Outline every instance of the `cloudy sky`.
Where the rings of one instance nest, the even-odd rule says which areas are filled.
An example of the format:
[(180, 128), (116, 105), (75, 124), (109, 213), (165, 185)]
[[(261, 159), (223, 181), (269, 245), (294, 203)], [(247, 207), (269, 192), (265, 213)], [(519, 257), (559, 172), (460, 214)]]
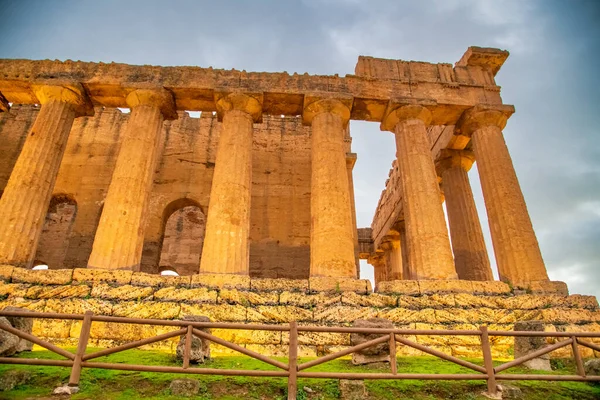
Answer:
[[(600, 49), (600, 2), (595, 0), (424, 0), (402, 1), (397, 0), (209, 1), (164, 1), (0, 0), (0, 58), (59, 59), (165, 65), (192, 65), (244, 69), (250, 71), (282, 71), (317, 74), (352, 74), (358, 55), (421, 61), (455, 63), (470, 45), (508, 49), (511, 55), (497, 76), (505, 104), (514, 104), (517, 110), (504, 131), (537, 234), (551, 279), (566, 281), (572, 293), (600, 295), (600, 124), (598, 56)], [(353, 149), (359, 155), (355, 171), (356, 196), (359, 227), (369, 226), (395, 152), (392, 134), (379, 131), (378, 123), (352, 122)], [(490, 253), (491, 246), (477, 172), (475, 167), (470, 175)], [(372, 269), (365, 265), (364, 276), (372, 277)]]

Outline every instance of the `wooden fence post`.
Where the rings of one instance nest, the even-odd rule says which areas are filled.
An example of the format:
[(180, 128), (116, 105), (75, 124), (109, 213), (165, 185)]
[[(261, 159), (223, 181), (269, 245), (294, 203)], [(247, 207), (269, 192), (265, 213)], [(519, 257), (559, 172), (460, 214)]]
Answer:
[(293, 320), (290, 324), (289, 337), (289, 353), (288, 370), (289, 374), (288, 379), (288, 400), (297, 400), (297, 364), (298, 342), (298, 337), (297, 322)]
[(489, 394), (494, 395), (497, 393), (497, 388), (495, 374), (491, 352), (491, 348), (489, 340), (488, 330), (487, 326), (480, 326), (482, 350), (484, 361), (484, 366), (486, 370), (488, 377), (487, 379), (488, 391)]
[(192, 341), (192, 335), (193, 327), (192, 325), (188, 325), (185, 340), (184, 352), (183, 361), (183, 368), (185, 369), (189, 368), (190, 361), (190, 357)]
[(396, 340), (395, 335), (394, 333), (390, 333), (389, 347), (390, 353), (390, 359), (391, 373), (395, 375), (397, 374), (397, 369), (396, 348)]
[(93, 312), (91, 311), (86, 311), (84, 316), (77, 349), (73, 363), (72, 369), (69, 381), (68, 386), (78, 386), (80, 381), (82, 358), (86, 352), (87, 344), (89, 339), (91, 327)]
[(576, 336), (572, 336), (572, 349), (574, 357), (576, 363), (577, 373), (580, 376), (585, 377), (586, 375), (581, 355), (578, 349), (578, 340)]

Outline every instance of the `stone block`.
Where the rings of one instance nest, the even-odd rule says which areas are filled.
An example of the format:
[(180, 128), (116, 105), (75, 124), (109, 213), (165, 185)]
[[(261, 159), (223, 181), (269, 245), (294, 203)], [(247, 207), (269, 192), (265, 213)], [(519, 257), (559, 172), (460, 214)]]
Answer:
[(30, 298), (47, 299), (74, 298), (82, 298), (88, 296), (91, 290), (88, 285), (83, 284), (81, 285), (47, 286), (34, 286), (28, 289), (26, 297)]
[(504, 282), (500, 281), (471, 281), (472, 288), (474, 294), (493, 295), (507, 295), (511, 293), (511, 289), (509, 285)]
[(433, 309), (412, 310), (398, 307), (386, 310), (382, 310), (377, 313), (377, 317), (387, 319), (395, 323), (401, 324), (405, 324), (417, 322), (432, 323), (436, 323), (437, 319), (436, 320), (435, 310)]
[(156, 274), (151, 274), (139, 272), (134, 272), (131, 277), (131, 285), (147, 287), (149, 286), (154, 287), (165, 287), (169, 286), (184, 287), (190, 287), (192, 276), (164, 276)]
[(329, 307), (317, 306), (314, 311), (314, 322), (337, 323), (349, 323), (354, 321), (357, 319), (365, 319), (377, 317), (377, 309), (366, 307), (335, 306)]
[(585, 362), (584, 367), (585, 372), (587, 376), (600, 376), (600, 359), (593, 359)]
[(248, 322), (287, 323), (293, 321), (310, 321), (313, 317), (313, 311), (293, 306), (259, 306), (255, 307), (247, 307), (247, 318)]
[(69, 299), (47, 299), (44, 312), (75, 314), (83, 314), (87, 311), (91, 311), (97, 315), (111, 315), (113, 305), (109, 302), (104, 300), (89, 298), (91, 299), (82, 299), (73, 298)]
[(369, 293), (369, 288), (367, 285), (368, 280), (336, 277), (311, 277), (309, 280), (309, 290), (315, 292), (334, 292), (339, 293), (347, 291), (350, 291), (363, 294)]
[(24, 308), (32, 311), (41, 312), (45, 312), (46, 302), (45, 298), (41, 300), (35, 299), (26, 299), (22, 297), (11, 297), (8, 299), (0, 302), (0, 310), (8, 306), (14, 306)]
[(278, 345), (282, 343), (282, 331), (276, 331), (249, 330), (241, 329), (228, 329), (212, 328), (212, 334), (220, 338), (239, 345), (251, 344), (272, 345)]
[(15, 267), (14, 267), (10, 265), (0, 265), (0, 280), (7, 282), (10, 282), (13, 271)]
[[(516, 359), (538, 350), (546, 346), (546, 341), (544, 337), (514, 337), (514, 358)], [(541, 356), (525, 362), (522, 365), (528, 368), (538, 370), (551, 371), (550, 360), (549, 354), (545, 354)], [(515, 323), (514, 331), (525, 331), (544, 332), (544, 324), (539, 321), (523, 321)]]
[(547, 309), (540, 310), (539, 319), (547, 323), (562, 324), (581, 324), (593, 322), (600, 322), (600, 312), (581, 309), (550, 308), (549, 308)]
[(33, 324), (32, 333), (36, 336), (43, 338), (61, 338), (65, 339), (70, 337), (71, 328), (73, 324), (73, 320), (66, 320), (44, 319), (35, 319)]
[(171, 394), (175, 396), (187, 397), (191, 397), (195, 396), (199, 393), (200, 389), (200, 382), (195, 379), (189, 379), (186, 378), (182, 379), (176, 379), (172, 381), (169, 387)]
[(133, 272), (125, 270), (115, 270), (93, 269), (76, 268), (73, 272), (73, 282), (91, 282), (95, 283), (100, 282), (105, 282), (111, 284), (125, 285), (130, 283)]
[(565, 298), (565, 306), (575, 308), (581, 308), (593, 310), (598, 310), (599, 306), (597, 298), (594, 296), (590, 296), (575, 294), (576, 295), (571, 295)]
[[(21, 339), (17, 336), (3, 329), (0, 329), (0, 357), (8, 357), (12, 356), (17, 353), (17, 349)], [(0, 317), (0, 325), (11, 327), (12, 326), (6, 317)]]
[(12, 275), (12, 282), (19, 283), (28, 283), (46, 285), (65, 285), (71, 282), (73, 275), (73, 269), (43, 270), (33, 270), (21, 268), (14, 268)]
[(386, 295), (377, 293), (360, 294), (353, 292), (342, 292), (342, 304), (347, 305), (355, 306), (378, 307), (382, 308), (385, 307), (395, 307), (397, 304), (398, 298), (390, 295)]
[[(206, 359), (210, 359), (210, 354), (211, 342), (205, 338), (199, 337), (194, 334), (192, 337), (191, 347), (189, 357), (189, 361), (192, 363), (204, 363)], [(186, 335), (181, 335), (176, 348), (176, 355), (177, 359), (183, 360), (185, 352)], [(210, 322), (209, 318), (205, 316), (191, 315), (186, 315), (183, 321), (202, 322)], [(208, 328), (199, 328), (199, 330), (210, 335), (212, 331)]]
[[(299, 332), (298, 339), (299, 344), (313, 346), (350, 346), (350, 333), (319, 332)], [(283, 332), (282, 339), (282, 344), (289, 344), (289, 332)]]
[(421, 280), (423, 281), (418, 281), (420, 294), (423, 295), (433, 294), (450, 293), (473, 293), (473, 288), (472, 281), (458, 280)]
[(29, 382), (33, 376), (31, 372), (26, 370), (9, 370), (2, 374), (0, 378), (0, 391), (9, 391), (13, 389), (17, 386), (25, 384)]
[(118, 317), (140, 318), (151, 319), (173, 319), (179, 316), (181, 309), (179, 303), (169, 302), (145, 301), (146, 302), (122, 301), (113, 305), (112, 310), (112, 315)]
[(200, 287), (206, 287), (215, 289), (228, 288), (233, 289), (250, 290), (250, 277), (247, 275), (225, 274), (200, 274), (198, 275), (193, 275), (191, 281), (191, 288)]
[(353, 380), (339, 379), (339, 387), (340, 395), (342, 400), (364, 400), (367, 396), (367, 392), (365, 387), (364, 380)]
[[(5, 317), (13, 327), (23, 332), (30, 334), (32, 333), (33, 322), (33, 318), (10, 316)], [(24, 351), (32, 351), (33, 343), (22, 338), (19, 338), (19, 342), (16, 347), (16, 352), (18, 353)], [(8, 306), (1, 311), (16, 312), (29, 312), (31, 311), (23, 308)]]
[(139, 300), (151, 298), (154, 290), (152, 287), (143, 287), (128, 285), (128, 284), (120, 286), (112, 286), (102, 282), (94, 283), (91, 293), (92, 297), (101, 299), (120, 300)]
[(440, 308), (455, 307), (455, 299), (453, 294), (443, 294), (441, 295), (436, 294), (432, 295), (427, 295), (415, 297), (411, 296), (398, 296), (398, 305), (399, 307), (415, 309)]
[(569, 296), (568, 288), (565, 282), (557, 281), (534, 281), (529, 283), (528, 290), (533, 294), (556, 294), (565, 296)]
[(183, 318), (187, 315), (204, 315), (210, 318), (214, 322), (245, 322), (247, 313), (246, 311), (246, 307), (240, 305), (218, 304), (188, 304), (182, 303), (181, 306), (180, 318)]
[(283, 305), (291, 305), (303, 307), (325, 306), (341, 305), (342, 297), (341, 293), (329, 293), (325, 292), (313, 293), (293, 292), (285, 291), (279, 294), (279, 303)]
[(377, 292), (382, 293), (389, 293), (414, 296), (420, 294), (419, 285), (419, 281), (410, 281), (396, 280), (394, 281), (388, 281), (380, 282), (377, 288)]
[(458, 293), (453, 295), (455, 304), (456, 307), (463, 308), (476, 308), (480, 307), (495, 308), (499, 308), (498, 300), (505, 298), (498, 296), (488, 296), (476, 295), (465, 293)]
[(0, 297), (10, 296), (15, 297), (29, 297), (26, 295), (31, 285), (24, 284), (12, 283), (0, 283)]
[(216, 290), (211, 290), (205, 287), (196, 288), (192, 289), (171, 287), (165, 287), (154, 292), (154, 299), (164, 301), (183, 301), (191, 303), (216, 303), (218, 294)]
[(259, 292), (249, 291), (242, 291), (235, 289), (223, 289), (219, 291), (218, 298), (218, 303), (240, 304), (245, 306), (252, 305), (276, 305), (279, 301), (279, 293), (275, 292), (267, 292), (263, 291)]
[(251, 290), (256, 291), (277, 291), (281, 292), (285, 291), (294, 292), (304, 292), (308, 291), (309, 287), (309, 281), (305, 279), (292, 279), (278, 278), (274, 279), (262, 278), (260, 279), (252, 279), (250, 283)]

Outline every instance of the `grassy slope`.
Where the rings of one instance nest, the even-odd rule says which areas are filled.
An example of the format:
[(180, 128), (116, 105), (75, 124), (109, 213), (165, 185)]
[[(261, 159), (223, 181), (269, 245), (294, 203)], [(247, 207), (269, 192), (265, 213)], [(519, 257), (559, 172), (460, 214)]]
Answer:
[[(81, 391), (72, 399), (135, 399), (140, 398), (160, 400), (177, 399), (171, 395), (168, 388), (171, 380), (183, 377), (195, 378), (201, 381), (201, 392), (197, 399), (284, 399), (287, 383), (285, 378), (263, 378), (210, 376), (132, 372), (92, 369), (83, 370), (81, 378)], [(413, 399), (417, 400), (432, 399), (485, 399), (479, 394), (486, 389), (485, 381), (390, 381), (379, 380), (365, 382), (371, 399)], [(39, 399), (48, 397), (53, 388), (67, 382), (70, 372), (69, 368), (0, 365), (0, 374), (13, 369), (26, 369), (34, 373), (30, 383), (16, 388), (9, 392), (0, 392), (0, 399)], [(576, 382), (528, 382), (512, 383), (522, 388), (527, 400), (600, 399), (600, 387)], [(405, 357), (398, 359), (398, 371), (405, 373), (463, 373), (469, 370), (448, 362), (430, 357)], [(181, 365), (170, 354), (153, 351), (131, 350), (94, 360), (100, 362), (177, 366)], [(300, 390), (299, 399), (336, 399), (340, 396), (336, 380), (300, 379), (298, 386)], [(204, 367), (217, 368), (263, 370), (271, 370), (275, 368), (248, 357), (220, 357), (209, 361)], [(389, 372), (385, 367), (353, 367), (348, 359), (339, 359), (310, 369), (316, 371)], [(53, 359), (61, 357), (47, 351), (35, 351), (31, 353), (22, 353), (20, 357)], [(562, 365), (555, 373), (574, 374), (572, 365)], [(514, 373), (527, 371), (516, 368), (509, 371)], [(312, 393), (305, 393), (303, 387), (312, 388)], [(471, 360), (480, 365), (481, 360)]]

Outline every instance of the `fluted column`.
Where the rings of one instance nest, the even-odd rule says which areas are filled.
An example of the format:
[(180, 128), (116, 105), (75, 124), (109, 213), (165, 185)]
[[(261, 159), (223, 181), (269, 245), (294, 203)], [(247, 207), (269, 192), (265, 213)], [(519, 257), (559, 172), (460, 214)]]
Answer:
[(325, 99), (315, 99), (309, 103), (305, 97), (304, 122), (312, 125), (312, 145), (311, 208), (311, 255), (310, 276), (349, 277), (356, 278), (356, 268), (354, 250), (354, 239), (349, 185), (347, 175), (344, 139), (345, 128), (350, 116), (351, 100)]
[(200, 273), (220, 273), (249, 275), (249, 247), (248, 242), (250, 223), (252, 172), (252, 148), (253, 122), (259, 121), (262, 115), (262, 97), (238, 93), (228, 94), (219, 94), (216, 99), (218, 114), (222, 121), (222, 131), (219, 139), (209, 204), (206, 230), (200, 267)]
[(407, 249), (412, 278), (417, 280), (428, 279), (456, 279), (457, 275), (454, 266), (452, 254), (442, 206), (440, 202), (440, 192), (429, 140), (427, 136), (426, 127), (431, 120), (431, 113), (422, 105), (408, 105), (396, 108), (390, 105), (380, 129), (395, 132), (398, 165), (401, 179), (403, 197), (402, 203), (406, 228)]
[(349, 187), (349, 193), (351, 205), (352, 221), (353, 230), (354, 248), (355, 259), (356, 269), (356, 278), (359, 278), (360, 274), (359, 246), (358, 239), (358, 231), (356, 217), (355, 193), (354, 189), (353, 176), (353, 169), (357, 159), (356, 153), (346, 153), (346, 162), (348, 179)]
[(499, 274), (501, 280), (517, 285), (521, 285), (533, 281), (548, 280), (548, 276), (520, 186), (502, 132), (508, 117), (515, 110), (510, 106), (502, 106), (494, 109), (479, 107), (469, 110), (464, 114), (459, 125), (462, 134), (471, 135), (473, 148), (478, 168)]
[(380, 283), (388, 280), (387, 274), (387, 270), (386, 257), (382, 254), (378, 254), (371, 256), (367, 259), (368, 264), (372, 265), (374, 269), (374, 273), (375, 289), (377, 291)]
[(33, 260), (62, 158), (74, 119), (78, 116), (93, 115), (93, 108), (82, 87), (76, 83), (63, 86), (45, 85), (34, 85), (32, 88), (42, 106), (32, 128), (27, 137), (0, 201), (0, 264), (9, 264), (29, 268)]
[(484, 281), (493, 280), (492, 272), (480, 222), (467, 172), (473, 164), (474, 157), (471, 151), (446, 150), (438, 164), (438, 172), (442, 178), (442, 186), (444, 191), (455, 265), (459, 279), (468, 280)]
[(164, 119), (173, 119), (177, 118), (172, 94), (163, 88), (158, 89), (138, 89), (131, 92), (125, 99), (131, 110), (125, 130), (109, 188), (105, 199), (102, 213), (95, 237), (92, 251), (88, 264), (88, 268), (139, 270), (144, 240), (144, 231), (146, 223), (148, 201), (152, 186), (156, 163), (160, 152), (162, 125)]
[(387, 269), (387, 280), (403, 280), (403, 261), (402, 248), (401, 243), (399, 237), (390, 237), (386, 242), (382, 244), (382, 248), (385, 253)]

